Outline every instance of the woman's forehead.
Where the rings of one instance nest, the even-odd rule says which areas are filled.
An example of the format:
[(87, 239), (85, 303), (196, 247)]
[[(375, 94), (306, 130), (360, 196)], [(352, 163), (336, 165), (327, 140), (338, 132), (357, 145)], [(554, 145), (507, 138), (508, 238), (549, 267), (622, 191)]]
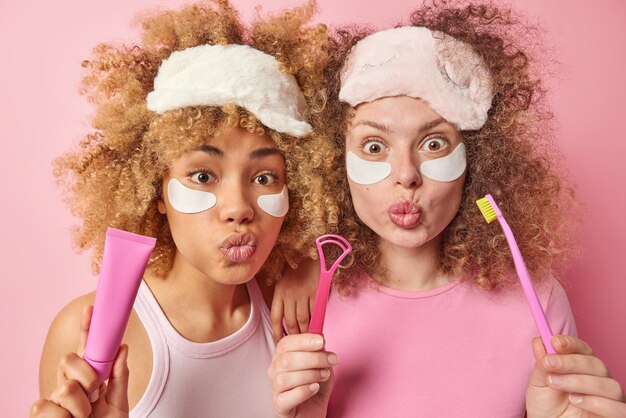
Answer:
[(379, 132), (383, 134), (404, 133), (410, 134), (424, 132), (426, 133), (435, 129), (439, 130), (459, 132), (457, 128), (443, 118), (424, 101), (404, 96), (380, 99), (372, 102), (362, 104), (355, 108), (349, 122), (349, 132)]

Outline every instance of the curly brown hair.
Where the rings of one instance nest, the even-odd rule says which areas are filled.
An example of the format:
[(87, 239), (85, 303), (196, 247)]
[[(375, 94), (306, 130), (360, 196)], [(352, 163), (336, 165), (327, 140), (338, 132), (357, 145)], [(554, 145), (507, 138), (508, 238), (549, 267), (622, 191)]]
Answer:
[(166, 217), (156, 210), (163, 177), (171, 163), (186, 152), (197, 148), (206, 138), (226, 128), (239, 126), (259, 135), (269, 134), (285, 157), (290, 207), (276, 245), (263, 269), (267, 277), (274, 277), (286, 261), (293, 265), (304, 255), (314, 256), (312, 244), (316, 236), (326, 231), (326, 224), (337, 224), (338, 211), (324, 185), (322, 174), (329, 171), (334, 151), (330, 140), (315, 132), (304, 138), (294, 138), (263, 126), (251, 113), (236, 105), (187, 107), (159, 115), (146, 109), (146, 97), (151, 90), (159, 66), (172, 52), (204, 44), (246, 44), (273, 56), (280, 62), (281, 70), (296, 77), (309, 105), (308, 118), (315, 129), (326, 106), (324, 67), (329, 60), (329, 36), (324, 25), (308, 25), (315, 11), (315, 2), (263, 19), (258, 17), (250, 27), (245, 27), (227, 0), (204, 1), (175, 11), (158, 12), (141, 16), (143, 30), (141, 42), (136, 46), (104, 44), (95, 47), (92, 59), (82, 63), (88, 72), (82, 81), (82, 92), (95, 105), (94, 130), (81, 141), (79, 150), (68, 153), (56, 159), (54, 173), (64, 190), (71, 210), (82, 222), (75, 229), (75, 242), (80, 250), (93, 249), (93, 272), (99, 272), (106, 228), (110, 226), (157, 238), (157, 244), (149, 263), (150, 271), (162, 277), (171, 269), (175, 248)]
[[(545, 102), (546, 87), (541, 80), (543, 71), (552, 68), (550, 61), (540, 61), (535, 58), (542, 51), (539, 34), (541, 30), (510, 9), (490, 3), (472, 3), (453, 1), (435, 1), (420, 7), (411, 13), (408, 25), (421, 26), (448, 34), (470, 45), (483, 59), (491, 73), (495, 96), (485, 124), (480, 130), (462, 132), (467, 148), (468, 168), (461, 205), (455, 218), (444, 231), (440, 257), (440, 270), (447, 275), (458, 275), (484, 289), (491, 290), (504, 287), (514, 282), (512, 259), (501, 228), (486, 223), (474, 202), (489, 193), (495, 198), (514, 232), (531, 276), (538, 280), (551, 276), (559, 277), (572, 247), (573, 229), (568, 214), (576, 213), (573, 192), (562, 170), (551, 123), (552, 115)], [(334, 282), (340, 293), (350, 294), (365, 271), (385, 280), (377, 244), (378, 236), (358, 218), (351, 203), (345, 168), (345, 135), (353, 108), (337, 100), (340, 85), (339, 72), (352, 46), (374, 31), (370, 28), (352, 26), (337, 29), (334, 35), (334, 57), (327, 70), (329, 92), (335, 100), (325, 109), (328, 135), (335, 142), (334, 176), (328, 180), (337, 190), (336, 197), (341, 205), (342, 222), (337, 230), (353, 244), (353, 254)]]

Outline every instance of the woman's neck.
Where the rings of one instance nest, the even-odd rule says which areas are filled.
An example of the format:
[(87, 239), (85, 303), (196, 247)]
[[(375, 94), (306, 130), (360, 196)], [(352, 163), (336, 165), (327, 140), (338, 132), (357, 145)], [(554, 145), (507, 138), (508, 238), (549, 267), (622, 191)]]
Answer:
[(250, 301), (245, 283), (237, 285), (220, 283), (211, 278), (188, 263), (177, 253), (171, 270), (163, 279), (152, 276), (146, 277), (146, 281), (157, 301), (170, 322), (180, 334), (191, 341), (200, 342), (209, 342), (218, 340), (233, 333), (243, 326), (249, 317), (250, 309)]
[(439, 267), (440, 257), (441, 238), (438, 237), (417, 248), (409, 248), (397, 246), (386, 241), (379, 242), (379, 248), (381, 255), (381, 262), (383, 278), (374, 278), (379, 282), (394, 289), (409, 291), (427, 291), (444, 285), (449, 282), (449, 278), (441, 272)]

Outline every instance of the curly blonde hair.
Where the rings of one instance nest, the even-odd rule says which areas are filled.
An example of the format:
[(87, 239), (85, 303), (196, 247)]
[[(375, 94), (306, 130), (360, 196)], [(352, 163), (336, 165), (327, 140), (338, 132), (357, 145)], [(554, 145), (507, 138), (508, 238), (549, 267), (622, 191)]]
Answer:
[(95, 48), (93, 58), (82, 63), (88, 71), (82, 82), (82, 92), (95, 105), (94, 130), (81, 141), (79, 150), (64, 155), (55, 160), (54, 174), (64, 189), (71, 210), (81, 221), (74, 231), (78, 249), (93, 249), (92, 265), (94, 272), (99, 272), (106, 228), (110, 226), (157, 238), (157, 244), (149, 263), (150, 272), (163, 277), (172, 267), (175, 249), (166, 216), (158, 213), (157, 202), (161, 194), (161, 181), (169, 166), (185, 152), (195, 149), (209, 137), (226, 128), (239, 126), (253, 133), (270, 135), (285, 158), (290, 207), (276, 245), (262, 270), (268, 278), (275, 277), (286, 261), (293, 265), (304, 255), (314, 256), (312, 244), (316, 236), (326, 231), (326, 224), (337, 224), (339, 208), (331, 203), (321, 175), (329, 171), (334, 151), (330, 140), (315, 132), (304, 138), (294, 138), (265, 127), (248, 111), (234, 105), (189, 107), (157, 115), (146, 108), (146, 100), (161, 62), (173, 52), (204, 44), (246, 44), (273, 56), (280, 62), (281, 70), (296, 77), (309, 105), (308, 118), (315, 129), (327, 103), (324, 87), (324, 67), (329, 60), (328, 51), (329, 37), (325, 25), (308, 25), (315, 11), (314, 2), (265, 19), (258, 17), (250, 27), (245, 27), (227, 0), (215, 0), (194, 4), (175, 11), (167, 11), (141, 16), (143, 32), (139, 46), (101, 44)]
[[(500, 227), (486, 224), (474, 201), (490, 193), (498, 203), (515, 234), (531, 276), (538, 280), (551, 276), (558, 277), (565, 266), (574, 236), (568, 215), (576, 213), (573, 193), (559, 164), (559, 155), (554, 143), (551, 121), (552, 115), (544, 101), (546, 89), (541, 80), (541, 72), (548, 63), (533, 62), (533, 55), (541, 51), (537, 36), (539, 29), (518, 16), (510, 9), (490, 4), (471, 4), (455, 1), (436, 1), (416, 9), (412, 14), (408, 24), (446, 33), (470, 45), (484, 59), (493, 79), (495, 96), (485, 124), (480, 130), (462, 132), (467, 148), (468, 168), (461, 205), (451, 224), (444, 230), (440, 258), (440, 270), (447, 275), (459, 275), (483, 289), (490, 290), (505, 287), (514, 282), (512, 258)], [(353, 244), (352, 256), (334, 282), (340, 293), (349, 294), (366, 271), (385, 281), (385, 273), (381, 265), (376, 234), (357, 217), (351, 202), (345, 169), (345, 134), (353, 109), (335, 99), (326, 109), (327, 130), (336, 150), (334, 175), (329, 181), (337, 191), (336, 196), (341, 206), (342, 222), (337, 230)], [(372, 33), (372, 28), (344, 27), (336, 30), (333, 59), (327, 70), (329, 92), (336, 98), (340, 87), (339, 72), (351, 47), (362, 38)]]

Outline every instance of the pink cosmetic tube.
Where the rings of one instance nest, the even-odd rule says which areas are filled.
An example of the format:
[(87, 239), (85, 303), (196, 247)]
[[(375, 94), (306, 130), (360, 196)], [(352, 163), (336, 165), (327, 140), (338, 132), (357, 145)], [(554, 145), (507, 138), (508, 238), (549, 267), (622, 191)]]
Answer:
[(95, 299), (94, 307), (85, 349), (84, 359), (91, 365), (96, 372), (100, 381), (103, 382), (109, 378), (113, 363), (119, 349), (139, 287), (151, 253), (155, 246), (156, 239), (116, 229), (110, 227), (107, 229), (99, 281)]

